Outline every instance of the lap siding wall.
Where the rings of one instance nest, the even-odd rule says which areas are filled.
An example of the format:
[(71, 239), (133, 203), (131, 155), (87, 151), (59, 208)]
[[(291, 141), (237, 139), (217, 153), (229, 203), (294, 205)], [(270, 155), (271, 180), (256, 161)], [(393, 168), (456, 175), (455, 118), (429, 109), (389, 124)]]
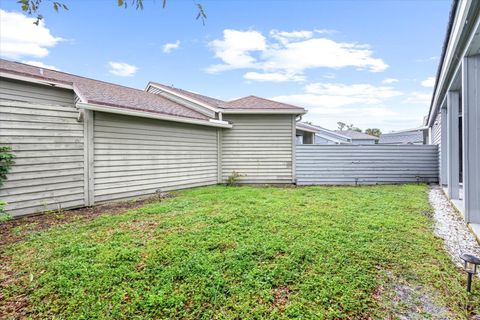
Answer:
[(84, 189), (84, 139), (83, 124), (77, 121), (78, 112), (73, 103), (73, 91), (2, 79), (0, 81), (0, 145), (10, 146), (16, 158), (15, 163), (8, 175), (8, 179), (0, 189), (0, 199), (7, 202), (6, 211), (14, 216), (36, 213), (54, 209), (85, 206)]
[(165, 121), (95, 112), (94, 117), (94, 187), (95, 203), (99, 202), (141, 196), (155, 193), (157, 191), (164, 191), (199, 186), (217, 184), (217, 128), (184, 124)]
[(293, 179), (293, 144), (294, 120), (292, 115), (272, 115), (263, 114), (259, 115), (224, 115), (224, 119), (233, 124), (233, 129), (224, 129), (222, 136), (222, 181), (226, 181), (228, 177), (234, 170), (242, 175), (238, 181), (242, 183), (292, 183)]

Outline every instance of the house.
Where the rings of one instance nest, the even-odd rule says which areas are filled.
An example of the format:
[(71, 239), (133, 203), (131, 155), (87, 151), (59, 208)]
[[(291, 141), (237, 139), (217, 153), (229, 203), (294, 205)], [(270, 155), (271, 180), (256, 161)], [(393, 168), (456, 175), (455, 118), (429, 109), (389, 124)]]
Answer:
[(379, 139), (378, 137), (359, 132), (352, 130), (337, 130), (336, 133), (343, 135), (351, 139), (351, 143), (353, 144), (362, 145), (372, 144), (376, 144)]
[(331, 144), (350, 144), (352, 139), (348, 137), (322, 127), (310, 124), (303, 122), (297, 122), (296, 130), (297, 144), (318, 144), (322, 145)]
[(240, 183), (275, 184), (291, 183), (295, 181), (295, 154), (296, 118), (307, 112), (302, 108), (253, 96), (228, 101), (224, 101), (153, 82), (141, 90), (6, 60), (0, 60), (0, 144), (10, 146), (17, 159), (0, 191), (0, 198), (8, 203), (6, 209), (13, 217), (53, 209), (88, 206), (108, 201), (146, 196), (158, 192), (223, 183), (234, 170), (241, 174)]
[(429, 138), (431, 143), (439, 146), (440, 182), (448, 196), (476, 233), (480, 236), (480, 25), (480, 1), (472, 0), (454, 0), (438, 69), (430, 107), (425, 123), (429, 130)]
[(421, 128), (417, 128), (405, 130), (401, 130), (389, 133), (382, 134), (380, 135), (378, 144), (405, 144), (420, 145), (427, 144), (428, 134), (428, 128), (422, 127)]

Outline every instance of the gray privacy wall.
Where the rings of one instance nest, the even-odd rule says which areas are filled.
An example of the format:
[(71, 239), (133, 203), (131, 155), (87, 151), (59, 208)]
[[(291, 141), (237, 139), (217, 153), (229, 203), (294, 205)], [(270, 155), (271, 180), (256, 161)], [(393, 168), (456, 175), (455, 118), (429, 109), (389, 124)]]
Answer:
[(296, 163), (297, 185), (339, 185), (405, 183), (410, 182), (438, 182), (438, 147), (433, 145), (297, 145), (296, 150)]

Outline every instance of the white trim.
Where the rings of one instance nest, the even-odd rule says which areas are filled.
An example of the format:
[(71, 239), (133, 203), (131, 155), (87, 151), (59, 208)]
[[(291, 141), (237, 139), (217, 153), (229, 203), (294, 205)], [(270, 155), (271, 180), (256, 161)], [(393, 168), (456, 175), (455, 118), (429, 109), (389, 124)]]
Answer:
[(167, 115), (163, 114), (159, 114), (143, 111), (138, 111), (108, 106), (106, 106), (88, 103), (78, 102), (76, 106), (81, 109), (91, 110), (103, 112), (134, 116), (168, 121), (209, 126), (215, 127), (226, 128), (232, 128), (233, 126), (227, 122), (223, 122), (207, 120), (193, 119), (177, 116)]
[(305, 131), (305, 132), (316, 133), (320, 131), (318, 130), (317, 130), (309, 128), (305, 128), (297, 125), (296, 128), (296, 130)]
[(222, 109), (223, 114), (294, 114), (296, 115), (305, 114), (307, 111), (303, 109)]
[[(448, 90), (449, 90), (461, 65), (462, 59), (466, 55), (478, 29), (480, 28), (480, 18), (477, 18), (472, 34), (469, 37), (466, 42), (466, 46), (460, 56), (460, 58), (456, 57), (452, 57), (452, 51), (457, 45), (467, 17), (468, 9), (472, 4), (472, 0), (467, 0), (465, 1), (460, 1), (458, 10), (456, 11), (460, 13), (455, 17), (453, 30), (448, 41), (447, 53), (442, 61), (447, 62), (442, 65), (442, 70), (439, 77), (436, 89), (433, 102), (429, 111), (429, 117), (427, 120), (427, 126), (431, 126), (438, 109), (437, 105), (441, 105), (445, 102)], [(445, 86), (445, 74), (452, 69), (454, 70), (452, 78), (445, 89), (444, 96), (440, 104), (439, 101), (442, 90)], [(452, 65), (456, 60), (456, 65), (452, 66)], [(452, 38), (455, 42), (451, 42)], [(462, 14), (461, 18), (458, 17)]]
[(71, 84), (67, 84), (48, 80), (35, 78), (35, 77), (26, 76), (9, 73), (3, 71), (1, 72), (0, 73), (0, 77), (16, 80), (34, 83), (48, 86), (52, 87), (56, 87), (65, 89), (69, 89), (73, 90), (73, 86)]
[(170, 90), (163, 87), (164, 86), (159, 86), (154, 83), (150, 82), (149, 82), (145, 90), (147, 93), (150, 87), (154, 87), (162, 91), (164, 91), (168, 93), (188, 101), (210, 110), (214, 112), (221, 112), (221, 110), (203, 102), (185, 95), (179, 93), (174, 90)]

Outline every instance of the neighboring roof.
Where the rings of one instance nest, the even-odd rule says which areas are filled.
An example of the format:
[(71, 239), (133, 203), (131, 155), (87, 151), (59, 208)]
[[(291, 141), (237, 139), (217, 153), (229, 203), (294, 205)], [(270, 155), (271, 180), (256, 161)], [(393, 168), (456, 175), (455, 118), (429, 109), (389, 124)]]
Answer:
[(251, 95), (246, 97), (239, 98), (231, 101), (226, 101), (210, 97), (186, 90), (177, 88), (173, 86), (166, 85), (154, 82), (150, 82), (149, 85), (152, 85), (160, 89), (164, 89), (179, 94), (206, 104), (219, 109), (229, 109), (252, 110), (293, 110), (298, 109), (299, 113), (304, 110), (304, 108), (267, 99)]
[(340, 144), (347, 144), (351, 143), (351, 138), (328, 129), (315, 125), (310, 124), (303, 122), (297, 122), (296, 127), (297, 130), (300, 130), (314, 133), (315, 135), (324, 139), (327, 140)]
[(317, 127), (317, 126), (302, 122), (297, 122), (296, 125), (296, 129), (297, 129), (301, 130), (315, 133), (321, 130), (319, 129), (321, 128)]
[(369, 135), (364, 133), (351, 130), (335, 130), (336, 133), (346, 136), (354, 140), (379, 140), (379, 138), (375, 136)]
[(420, 129), (420, 130), (397, 132), (383, 134), (380, 137), (379, 144), (405, 144), (424, 143), (424, 131)]
[(207, 116), (161, 96), (141, 90), (131, 88), (119, 85), (91, 79), (57, 71), (37, 67), (21, 63), (0, 59), (0, 72), (5, 73), (72, 85), (75, 91), (82, 101), (80, 102), (100, 105), (161, 114), (205, 120), (209, 120)]

